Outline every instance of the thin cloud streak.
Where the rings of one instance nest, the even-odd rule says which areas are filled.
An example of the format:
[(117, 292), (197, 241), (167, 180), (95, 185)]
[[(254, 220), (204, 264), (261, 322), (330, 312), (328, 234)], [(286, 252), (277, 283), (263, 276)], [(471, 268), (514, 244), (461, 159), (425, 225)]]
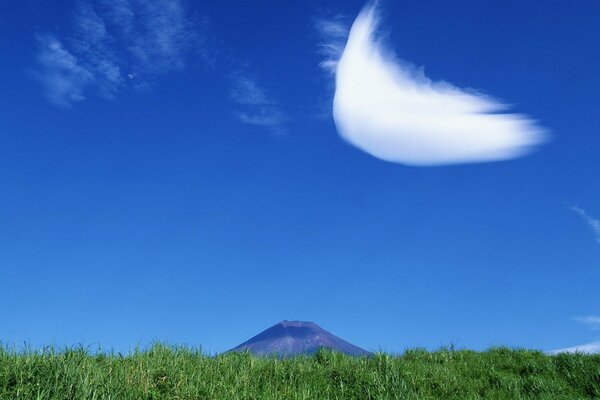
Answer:
[(239, 113), (237, 114), (241, 122), (251, 125), (267, 128), (274, 134), (280, 135), (286, 133), (284, 125), (287, 120), (285, 115), (275, 110), (267, 109), (261, 109), (251, 114), (243, 113)]
[(255, 80), (239, 74), (235, 74), (232, 78), (232, 85), (230, 93), (230, 98), (241, 105), (258, 106), (270, 105), (275, 102), (267, 95), (265, 90), (257, 84), (256, 80)]
[(600, 354), (600, 341), (581, 345), (565, 348), (548, 351), (548, 353), (554, 355), (564, 353), (575, 353), (596, 354)]
[(79, 59), (68, 50), (64, 46), (59, 40), (52, 36), (38, 36), (38, 43), (39, 51), (37, 60), (44, 72), (34, 71), (34, 77), (42, 83), (45, 89), (44, 92), (48, 100), (54, 105), (60, 107), (70, 107), (73, 103), (85, 100), (84, 89), (92, 83), (94, 79), (93, 73), (84, 67), (81, 63)]
[(239, 72), (231, 75), (231, 81), (230, 98), (245, 110), (235, 114), (242, 123), (266, 128), (274, 134), (279, 135), (286, 133), (285, 123), (289, 120), (276, 101), (269, 96), (264, 88), (259, 85), (256, 81)]
[(596, 330), (600, 330), (600, 316), (576, 316), (578, 317), (573, 317), (573, 320), (584, 324), (589, 326), (591, 329)]
[(112, 48), (111, 43), (112, 39), (107, 27), (106, 23), (96, 12), (90, 2), (84, 2), (79, 4), (75, 19), (74, 37), (70, 40), (73, 51), (79, 54), (80, 58), (87, 68), (94, 76), (94, 81), (103, 96), (107, 98), (113, 98), (118, 91), (119, 87), (123, 82), (121, 71), (119, 64), (119, 59)]
[(323, 70), (329, 73), (335, 74), (339, 60), (342, 56), (347, 39), (349, 34), (350, 26), (345, 17), (340, 15), (329, 18), (318, 17), (314, 19), (314, 26), (319, 38), (318, 49), (318, 53), (323, 59), (319, 65)]
[[(362, 11), (353, 24), (343, 53), (337, 64), (330, 57), (321, 65), (326, 68), (335, 68), (336, 86), (333, 108), (333, 114), (339, 134), (352, 145), (382, 160), (414, 166), (427, 166), (504, 160), (522, 156), (545, 141), (545, 130), (537, 125), (534, 121), (523, 115), (502, 113), (506, 106), (487, 96), (475, 92), (462, 90), (446, 82), (434, 82), (427, 78), (423, 72), (393, 57), (375, 37), (378, 22), (375, 8), (371, 4)], [(322, 30), (337, 36), (339, 32), (335, 25), (324, 25)], [(337, 48), (333, 43), (331, 47), (323, 47), (323, 52), (333, 54)]]
[(185, 66), (184, 56), (190, 45), (196, 38), (192, 25), (186, 14), (182, 1), (176, 0), (146, 1), (139, 3), (138, 14), (142, 22), (139, 26), (135, 26), (136, 32), (130, 51), (135, 55), (138, 65), (148, 69), (148, 73), (157, 74), (178, 70)]
[(570, 208), (579, 215), (590, 227), (594, 233), (597, 241), (600, 245), (600, 221), (594, 218), (587, 214), (585, 210), (579, 207), (574, 206)]
[(321, 120), (330, 120), (332, 115), (331, 112), (331, 105), (333, 101), (335, 89), (335, 80), (330, 78), (335, 77), (335, 73), (346, 43), (352, 22), (346, 15), (340, 14), (332, 15), (322, 13), (312, 18), (314, 32), (312, 36), (315, 37), (316, 53), (322, 60), (319, 64), (319, 68), (324, 72), (324, 78), (321, 79), (326, 90), (322, 91), (318, 96), (313, 105), (313, 116)]
[(158, 76), (184, 68), (186, 57), (192, 48), (199, 46), (198, 24), (188, 16), (183, 0), (158, 0), (138, 1), (116, 0), (82, 0), (77, 3), (72, 34), (64, 40), (60, 40), (51, 35), (42, 36), (39, 41), (38, 59), (39, 69), (35, 74), (44, 85), (46, 95), (53, 104), (64, 107), (85, 99), (85, 92), (94, 87), (103, 98), (114, 98), (122, 88), (127, 87), (142, 91), (149, 91)]

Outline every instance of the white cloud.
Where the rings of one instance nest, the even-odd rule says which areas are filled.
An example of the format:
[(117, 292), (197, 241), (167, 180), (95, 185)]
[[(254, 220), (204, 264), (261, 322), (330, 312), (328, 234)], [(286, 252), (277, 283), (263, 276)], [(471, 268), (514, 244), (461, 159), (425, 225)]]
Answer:
[(600, 354), (600, 342), (593, 342), (586, 344), (565, 348), (548, 351), (549, 354), (572, 353)]
[[(67, 106), (84, 99), (84, 92), (93, 86), (103, 97), (113, 98), (123, 86), (128, 85), (135, 89), (147, 90), (159, 75), (183, 69), (188, 51), (199, 43), (198, 26), (187, 14), (183, 0), (148, 0), (144, 1), (112, 0), (80, 0), (75, 11), (73, 32), (66, 40), (60, 41), (50, 34), (40, 41), (38, 60), (40, 65), (37, 75), (44, 84), (48, 96), (55, 105)], [(65, 63), (73, 65), (67, 71)], [(58, 46), (49, 43), (58, 43)]]
[(65, 48), (61, 42), (54, 37), (49, 35), (38, 37), (39, 48), (38, 61), (43, 69), (43, 73), (36, 72), (35, 77), (41, 81), (44, 86), (46, 96), (51, 103), (60, 107), (69, 107), (72, 103), (81, 101), (85, 99), (84, 92), (85, 88), (91, 84), (94, 78), (93, 73), (88, 70), (81, 64), (80, 60)]
[(596, 237), (597, 242), (600, 243), (600, 220), (598, 220), (594, 218), (587, 214), (587, 212), (581, 208), (577, 207), (571, 207), (571, 209), (579, 215), (580, 215), (583, 220), (588, 224), (593, 231)]
[[(460, 89), (448, 83), (430, 81), (424, 73), (391, 56), (374, 37), (377, 29), (377, 21), (374, 6), (364, 8), (353, 24), (344, 51), (335, 68), (336, 76), (336, 90), (333, 108), (334, 119), (340, 135), (351, 144), (378, 158), (407, 165), (422, 166), (482, 162), (515, 158), (526, 154), (545, 140), (545, 131), (532, 120), (523, 115), (502, 113), (506, 106), (485, 95)], [(336, 25), (325, 25), (322, 30), (337, 36), (341, 32)], [(334, 54), (337, 48), (333, 46), (322, 51)], [(323, 66), (331, 67), (335, 66), (330, 58)]]
[[(549, 351), (548, 353), (552, 354), (569, 353), (581, 353), (596, 354), (600, 354), (600, 341), (566, 348)], [(578, 316), (573, 318), (573, 320), (587, 325), (595, 330), (600, 328), (600, 316)]]
[(184, 56), (190, 45), (196, 39), (194, 30), (191, 22), (188, 18), (181, 0), (155, 0), (139, 2), (137, 12), (140, 21), (136, 28), (136, 32), (132, 38), (131, 51), (136, 58), (137, 64), (152, 73), (158, 74), (181, 69), (184, 65)]
[(285, 124), (287, 120), (286, 116), (282, 113), (275, 109), (266, 109), (263, 108), (256, 110), (252, 113), (239, 113), (237, 114), (241, 122), (251, 125), (267, 128), (274, 134), (285, 134)]
[(255, 80), (238, 72), (231, 75), (231, 85), (230, 96), (232, 100), (244, 108), (244, 112), (238, 112), (237, 116), (242, 123), (266, 128), (275, 134), (284, 134), (286, 130), (285, 125), (288, 119), (286, 115), (281, 110), (279, 106)]
[(318, 53), (325, 59), (318, 65), (326, 71), (335, 74), (338, 62), (342, 55), (349, 33), (350, 26), (345, 17), (340, 15), (329, 18), (318, 17), (314, 19), (314, 25), (320, 40), (318, 44)]
[(258, 85), (256, 81), (240, 74), (234, 74), (232, 80), (232, 84), (230, 96), (234, 101), (240, 104), (261, 106), (273, 104), (275, 102), (268, 97), (264, 89)]
[(323, 80), (326, 90), (320, 93), (318, 97), (314, 101), (312, 105), (313, 116), (322, 120), (331, 120), (331, 106), (335, 89), (335, 84), (334, 79), (331, 79), (335, 74), (338, 62), (342, 54), (349, 34), (351, 23), (351, 19), (342, 14), (333, 15), (321, 13), (312, 19), (314, 31), (316, 39), (316, 51), (322, 60), (318, 65), (325, 73), (325, 79)]
[(96, 12), (90, 2), (84, 2), (79, 4), (75, 19), (75, 24), (74, 35), (71, 39), (72, 49), (78, 54), (88, 70), (93, 73), (95, 84), (103, 96), (110, 98), (114, 97), (123, 81), (119, 64), (120, 61), (111, 43), (113, 39), (107, 29), (106, 22)]
[(580, 322), (587, 325), (592, 329), (596, 330), (600, 330), (600, 316), (577, 316), (579, 317), (574, 317), (573, 320)]

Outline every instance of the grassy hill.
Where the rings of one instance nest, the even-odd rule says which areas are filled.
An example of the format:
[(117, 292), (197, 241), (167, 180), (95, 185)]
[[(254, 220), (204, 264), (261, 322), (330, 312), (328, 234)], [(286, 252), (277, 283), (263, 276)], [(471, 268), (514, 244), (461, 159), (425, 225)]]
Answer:
[(124, 356), (117, 354), (92, 354), (82, 349), (17, 352), (5, 348), (0, 350), (0, 400), (63, 399), (259, 399), (514, 399), (600, 399), (600, 355), (564, 354), (551, 356), (535, 351), (496, 348), (483, 352), (445, 349), (434, 352), (410, 350), (399, 356), (378, 354), (370, 358), (354, 358), (324, 351), (312, 357), (298, 357), (289, 359), (257, 358), (247, 354), (228, 354), (210, 358), (197, 350), (156, 345), (149, 349)]

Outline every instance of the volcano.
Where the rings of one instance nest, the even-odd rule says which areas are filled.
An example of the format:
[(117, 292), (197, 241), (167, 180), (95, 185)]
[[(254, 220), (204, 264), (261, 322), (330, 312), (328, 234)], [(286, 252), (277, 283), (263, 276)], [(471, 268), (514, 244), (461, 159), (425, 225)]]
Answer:
[(248, 351), (256, 356), (275, 355), (286, 357), (298, 355), (308, 355), (316, 353), (320, 349), (327, 349), (353, 356), (366, 356), (371, 355), (371, 353), (344, 340), (323, 329), (318, 325), (312, 322), (298, 321), (290, 321), (284, 320), (262, 332), (236, 347), (228, 351), (231, 352), (241, 352)]

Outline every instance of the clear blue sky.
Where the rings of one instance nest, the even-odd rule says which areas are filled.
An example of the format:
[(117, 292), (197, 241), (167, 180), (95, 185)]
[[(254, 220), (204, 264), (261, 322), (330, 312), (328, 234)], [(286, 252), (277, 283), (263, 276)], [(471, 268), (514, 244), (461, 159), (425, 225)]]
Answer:
[[(592, 317), (600, 315), (600, 222), (600, 121), (597, 114), (600, 106), (600, 3), (596, 1), (383, 1), (379, 4), (386, 45), (402, 59), (423, 67), (429, 78), (479, 90), (512, 105), (512, 111), (529, 115), (550, 131), (551, 140), (526, 157), (500, 162), (419, 168), (381, 161), (340, 139), (330, 111), (334, 79), (322, 69), (322, 40), (315, 21), (331, 20), (349, 26), (365, 4), (361, 1), (222, 1), (216, 2), (122, 1), (119, 10), (100, 0), (62, 1), (7, 0), (0, 5), (0, 337), (2, 343), (74, 345), (80, 343), (122, 351), (157, 340), (202, 347), (212, 352), (227, 350), (282, 319), (311, 320), (360, 347), (398, 352), (416, 345), (432, 349), (452, 343), (477, 350), (497, 345), (555, 349), (600, 341), (599, 325)], [(104, 37), (92, 18), (95, 14), (104, 25)]]

